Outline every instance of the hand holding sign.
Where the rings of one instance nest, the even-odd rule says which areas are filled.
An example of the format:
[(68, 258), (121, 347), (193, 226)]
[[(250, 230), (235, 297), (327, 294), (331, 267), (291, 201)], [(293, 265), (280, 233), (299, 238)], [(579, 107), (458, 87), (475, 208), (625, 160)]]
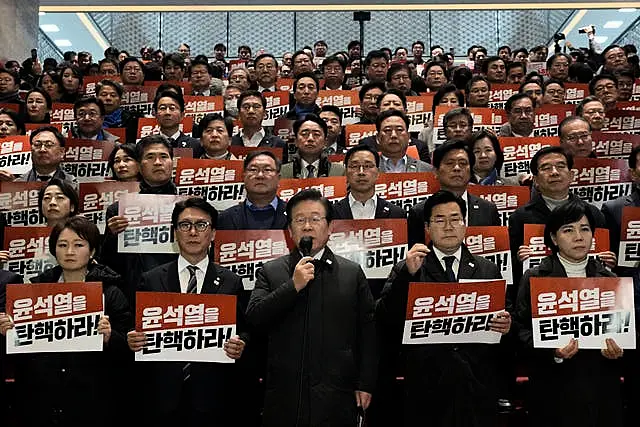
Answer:
[(563, 359), (569, 359), (573, 357), (577, 352), (579, 348), (578, 341), (573, 337), (570, 342), (565, 347), (556, 349), (555, 352), (555, 357)]
[(146, 335), (144, 332), (130, 331), (127, 335), (127, 342), (130, 349), (134, 352), (138, 352), (142, 350), (145, 345), (146, 341)]
[(109, 341), (111, 336), (112, 329), (111, 331), (111, 326), (109, 320), (109, 315), (105, 315), (100, 318), (100, 319), (98, 323), (98, 333), (103, 335), (103, 341), (106, 345)]
[(521, 245), (518, 250), (518, 259), (522, 262), (526, 259), (530, 257), (533, 252), (532, 248), (530, 246), (526, 245)]
[(607, 267), (614, 268), (617, 266), (617, 258), (615, 254), (611, 251), (604, 251), (606, 252), (601, 252), (596, 254), (596, 255)]
[(498, 313), (495, 317), (491, 318), (493, 319), (489, 322), (491, 331), (499, 332), (504, 335), (508, 333), (510, 329), (512, 320), (510, 314), (506, 311)]
[(607, 348), (601, 350), (602, 355), (608, 359), (612, 359), (613, 360), (623, 356), (623, 350), (617, 344), (613, 338), (607, 338), (605, 341)]
[(0, 181), (9, 182), (13, 181), (16, 179), (14, 175), (14, 174), (7, 170), (0, 169)]
[(244, 349), (245, 345), (244, 341), (240, 339), (237, 335), (225, 342), (224, 347), (225, 354), (230, 358), (236, 360), (240, 358)]
[(115, 216), (110, 218), (107, 225), (111, 233), (118, 234), (124, 231), (128, 227), (129, 223), (128, 219), (124, 216)]
[(430, 252), (429, 248), (423, 244), (417, 243), (411, 248), (407, 254), (406, 265), (410, 275), (414, 275), (420, 268), (425, 258)]
[(11, 318), (8, 314), (4, 313), (0, 313), (0, 334), (5, 335), (8, 330), (13, 328), (15, 326)]

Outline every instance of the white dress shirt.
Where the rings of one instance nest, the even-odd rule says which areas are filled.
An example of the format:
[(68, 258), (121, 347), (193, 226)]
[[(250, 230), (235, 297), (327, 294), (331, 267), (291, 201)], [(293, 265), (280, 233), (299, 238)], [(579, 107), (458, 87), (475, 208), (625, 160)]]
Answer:
[[(181, 293), (187, 293), (188, 285), (190, 277), (190, 273), (187, 267), (191, 265), (181, 254), (178, 259), (178, 271), (180, 283)], [(195, 265), (197, 268), (196, 272), (197, 288), (197, 293), (201, 293), (204, 281), (205, 276), (208, 268), (209, 262), (208, 256)]]
[[(301, 173), (301, 177), (304, 178), (308, 178), (309, 172), (307, 168), (309, 164), (303, 159), (301, 159), (301, 166), (302, 164)], [(319, 165), (320, 159), (319, 159), (310, 164), (314, 166), (313, 174), (314, 172), (314, 177), (318, 177), (319, 169)]]
[(454, 263), (453, 261), (452, 269), (457, 279), (458, 277), (459, 268), (461, 256), (461, 245), (458, 249), (454, 254), (448, 255), (444, 253), (434, 246), (433, 245), (433, 250), (443, 269), (446, 273), (446, 264), (443, 257), (450, 256), (454, 256), (455, 258)]
[(349, 192), (348, 199), (352, 214), (353, 219), (374, 219), (377, 206), (377, 196), (374, 194), (372, 198), (366, 200), (364, 204), (362, 202), (358, 201)]
[(253, 134), (251, 138), (247, 138), (242, 130), (240, 130), (240, 135), (242, 139), (243, 145), (246, 147), (258, 147), (260, 143), (265, 136), (265, 132), (262, 127), (258, 131)]

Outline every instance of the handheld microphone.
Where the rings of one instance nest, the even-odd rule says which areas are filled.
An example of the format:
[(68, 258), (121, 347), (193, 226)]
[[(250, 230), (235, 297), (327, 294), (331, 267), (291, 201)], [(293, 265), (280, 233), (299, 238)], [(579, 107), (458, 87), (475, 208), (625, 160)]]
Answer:
[(312, 242), (313, 238), (309, 236), (305, 236), (300, 239), (300, 241), (298, 247), (301, 252), (305, 257), (310, 256), (312, 247)]

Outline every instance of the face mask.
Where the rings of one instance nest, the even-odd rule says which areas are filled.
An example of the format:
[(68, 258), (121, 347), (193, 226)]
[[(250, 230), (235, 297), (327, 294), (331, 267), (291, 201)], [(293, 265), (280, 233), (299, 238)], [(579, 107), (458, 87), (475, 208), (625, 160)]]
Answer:
[(225, 100), (225, 109), (229, 115), (235, 117), (238, 115), (237, 100), (233, 99), (231, 100)]

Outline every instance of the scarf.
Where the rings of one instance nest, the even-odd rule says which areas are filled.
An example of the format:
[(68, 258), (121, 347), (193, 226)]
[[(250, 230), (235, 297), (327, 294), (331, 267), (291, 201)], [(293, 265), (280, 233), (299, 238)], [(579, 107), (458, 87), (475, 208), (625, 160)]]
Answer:
[(174, 183), (171, 181), (159, 186), (153, 186), (149, 185), (146, 181), (142, 180), (140, 183), (140, 194), (173, 194), (173, 195), (177, 194), (177, 189)]
[(495, 185), (496, 182), (498, 177), (497, 170), (494, 168), (491, 173), (479, 182), (480, 185)]
[(122, 108), (118, 108), (110, 114), (104, 117), (103, 128), (116, 128), (122, 126)]

